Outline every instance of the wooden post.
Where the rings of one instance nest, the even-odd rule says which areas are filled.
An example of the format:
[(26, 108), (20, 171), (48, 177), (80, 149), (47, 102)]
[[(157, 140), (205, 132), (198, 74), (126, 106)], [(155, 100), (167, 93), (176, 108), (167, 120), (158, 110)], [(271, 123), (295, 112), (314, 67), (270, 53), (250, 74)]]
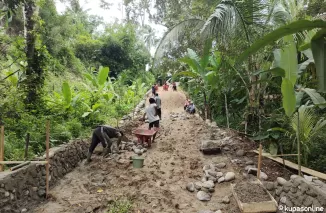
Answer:
[[(1, 128), (0, 143), (0, 161), (4, 161), (4, 127), (2, 124)], [(3, 165), (0, 165), (0, 171), (3, 171)]]
[(297, 139), (297, 147), (298, 157), (297, 155), (298, 163), (298, 175), (301, 176), (302, 176), (301, 169), (301, 151), (300, 136), (300, 125), (299, 110), (297, 112), (298, 116), (297, 123), (298, 121), (297, 126), (297, 133), (296, 131)]
[(50, 122), (51, 121), (47, 120), (46, 127), (46, 162), (47, 160), (46, 169), (46, 198), (48, 198), (49, 186), (49, 145), (50, 129)]
[(27, 160), (28, 156), (28, 149), (30, 137), (30, 133), (27, 133), (25, 143), (25, 152), (24, 159)]
[(12, 171), (16, 170), (30, 164), (32, 162), (28, 161), (26, 162), (25, 162), (11, 168), (9, 169)]
[(258, 163), (257, 178), (260, 179), (260, 175), (261, 165), (262, 149), (262, 146), (260, 142), (259, 149)]

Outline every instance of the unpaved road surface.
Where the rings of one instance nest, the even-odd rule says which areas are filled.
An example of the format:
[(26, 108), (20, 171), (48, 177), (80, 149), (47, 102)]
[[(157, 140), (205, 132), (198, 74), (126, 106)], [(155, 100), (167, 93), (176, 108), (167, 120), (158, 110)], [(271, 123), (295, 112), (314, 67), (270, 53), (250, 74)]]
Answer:
[[(231, 163), (232, 155), (226, 154), (211, 156), (204, 156), (199, 150), (200, 140), (209, 138), (212, 132), (206, 125), (204, 121), (193, 115), (184, 114), (183, 107), (185, 96), (182, 92), (162, 91), (161, 87), (159, 93), (162, 100), (162, 111), (163, 117), (161, 123), (162, 128), (156, 141), (144, 155), (145, 160), (143, 169), (134, 169), (129, 162), (129, 157), (135, 154), (131, 152), (123, 152), (119, 161), (108, 159), (93, 155), (93, 160), (88, 166), (83, 163), (72, 172), (66, 175), (50, 192), (52, 198), (38, 206), (31, 212), (40, 213), (58, 213), (69, 212), (73, 213), (92, 212), (106, 212), (108, 203), (120, 199), (132, 200), (133, 208), (130, 212), (149, 213), (197, 213), (202, 210), (208, 210), (215, 211), (220, 209), (224, 212), (239, 212), (236, 202), (231, 195), (230, 181), (215, 185), (215, 189), (210, 202), (199, 201), (196, 197), (196, 193), (186, 191), (186, 183), (198, 181), (203, 177), (203, 165), (213, 162), (224, 162), (228, 165), (221, 172), (235, 171), (236, 175), (235, 183), (243, 178), (242, 171), (239, 167)], [(230, 204), (224, 204), (220, 201), (226, 196), (230, 196)], [(171, 119), (170, 113), (178, 113), (178, 117)], [(131, 132), (127, 132), (128, 136), (132, 137)], [(148, 124), (143, 124), (145, 128)]]

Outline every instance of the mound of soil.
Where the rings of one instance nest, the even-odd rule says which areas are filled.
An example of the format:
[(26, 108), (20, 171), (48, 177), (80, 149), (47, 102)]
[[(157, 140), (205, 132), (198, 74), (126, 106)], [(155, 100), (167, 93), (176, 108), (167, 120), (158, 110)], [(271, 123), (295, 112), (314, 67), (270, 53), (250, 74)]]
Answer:
[(271, 199), (270, 197), (261, 185), (259, 184), (248, 182), (242, 182), (235, 185), (235, 192), (237, 193), (238, 197), (242, 203), (260, 202), (267, 201), (271, 201)]

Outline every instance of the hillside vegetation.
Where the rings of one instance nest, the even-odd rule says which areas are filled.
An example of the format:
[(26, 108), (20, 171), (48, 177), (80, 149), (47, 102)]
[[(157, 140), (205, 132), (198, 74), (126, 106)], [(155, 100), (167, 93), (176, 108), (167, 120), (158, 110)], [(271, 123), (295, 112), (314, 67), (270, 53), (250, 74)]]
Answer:
[[(140, 27), (132, 23), (118, 24), (105, 24), (100, 17), (90, 15), (81, 8), (78, 1), (71, 1), (70, 6), (63, 14), (57, 14), (54, 0), (28, 1), (24, 4), (18, 1), (2, 2), (2, 25), (0, 33), (1, 49), (0, 64), (0, 85), (1, 89), (0, 116), (1, 123), (5, 125), (5, 160), (24, 159), (25, 136), (30, 133), (29, 159), (45, 150), (45, 123), (48, 118), (51, 122), (51, 146), (55, 146), (74, 138), (81, 137), (88, 138), (92, 127), (101, 124), (110, 124), (115, 127), (120, 118), (130, 112), (148, 90), (154, 79), (152, 74), (145, 71), (145, 67), (150, 61), (149, 51), (138, 35)], [(99, 26), (105, 29), (98, 33)], [(23, 15), (22, 10), (25, 10), (25, 19)]]

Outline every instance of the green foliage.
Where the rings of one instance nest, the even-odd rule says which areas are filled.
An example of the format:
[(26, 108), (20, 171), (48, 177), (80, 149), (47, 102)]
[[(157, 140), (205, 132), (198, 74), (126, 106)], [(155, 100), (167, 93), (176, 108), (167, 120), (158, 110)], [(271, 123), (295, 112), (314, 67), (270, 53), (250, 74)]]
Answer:
[(294, 112), (296, 107), (296, 99), (294, 91), (294, 87), (291, 81), (287, 78), (283, 78), (282, 83), (281, 89), (283, 98), (282, 97), (283, 107), (287, 116), (291, 116)]
[[(316, 115), (312, 107), (306, 106), (307, 105), (302, 105), (298, 110), (298, 112), (293, 115), (291, 119), (291, 125), (293, 129), (295, 132), (299, 132), (300, 143), (302, 144), (302, 153), (304, 158), (305, 164), (307, 164), (308, 156), (310, 153), (310, 146), (311, 148), (313, 141), (314, 143), (314, 139), (320, 132), (325, 130), (326, 122), (323, 118), (319, 119)], [(298, 114), (299, 116), (299, 130), (298, 127)]]
[(300, 20), (281, 27), (279, 28), (266, 35), (262, 38), (258, 40), (249, 48), (241, 54), (238, 58), (238, 62), (242, 61), (250, 55), (254, 54), (255, 52), (276, 40), (280, 39), (285, 36), (289, 35), (305, 30), (311, 30), (317, 28), (326, 28), (326, 22), (321, 20), (316, 20), (312, 21), (306, 20)]
[[(44, 0), (37, 4), (39, 13), (35, 13), (28, 26), (29, 36), (27, 40), (21, 35), (24, 30), (24, 20), (21, 14), (20, 1), (4, 3), (10, 6), (12, 21), (0, 31), (1, 50), (0, 59), (0, 96), (2, 100), (0, 104), (0, 123), (4, 123), (5, 127), (6, 147), (5, 160), (22, 160), (24, 156), (25, 140), (26, 134), (30, 133), (29, 159), (33, 158), (37, 155), (41, 155), (45, 148), (45, 123), (47, 119), (51, 120), (51, 131), (50, 136), (51, 146), (55, 146), (74, 138), (81, 137), (89, 137), (91, 128), (99, 124), (115, 125), (117, 121), (126, 114), (131, 112), (133, 108), (143, 97), (155, 79), (151, 73), (145, 72), (145, 66), (151, 59), (148, 51), (138, 35), (138, 27), (131, 24), (119, 24), (105, 25), (105, 32), (95, 32), (102, 22), (99, 17), (90, 15), (77, 4), (60, 15), (56, 10), (55, 1), (51, 0)], [(94, 67), (100, 67), (97, 71)], [(122, 79), (120, 76), (128, 76)]]
[(65, 102), (66, 106), (68, 107), (70, 106), (72, 97), (70, 87), (68, 83), (69, 82), (64, 82), (62, 86), (62, 92)]
[(131, 211), (132, 207), (132, 203), (130, 201), (126, 200), (116, 200), (118, 201), (114, 201), (111, 205), (110, 203), (108, 207), (110, 209), (106, 212), (109, 213), (129, 213)]
[(326, 59), (325, 61), (326, 51), (325, 41), (326, 33), (326, 29), (324, 29), (320, 31), (312, 38), (311, 43), (311, 47), (314, 59), (315, 59), (316, 69), (318, 77), (318, 80), (319, 90), (323, 92), (326, 92)]

